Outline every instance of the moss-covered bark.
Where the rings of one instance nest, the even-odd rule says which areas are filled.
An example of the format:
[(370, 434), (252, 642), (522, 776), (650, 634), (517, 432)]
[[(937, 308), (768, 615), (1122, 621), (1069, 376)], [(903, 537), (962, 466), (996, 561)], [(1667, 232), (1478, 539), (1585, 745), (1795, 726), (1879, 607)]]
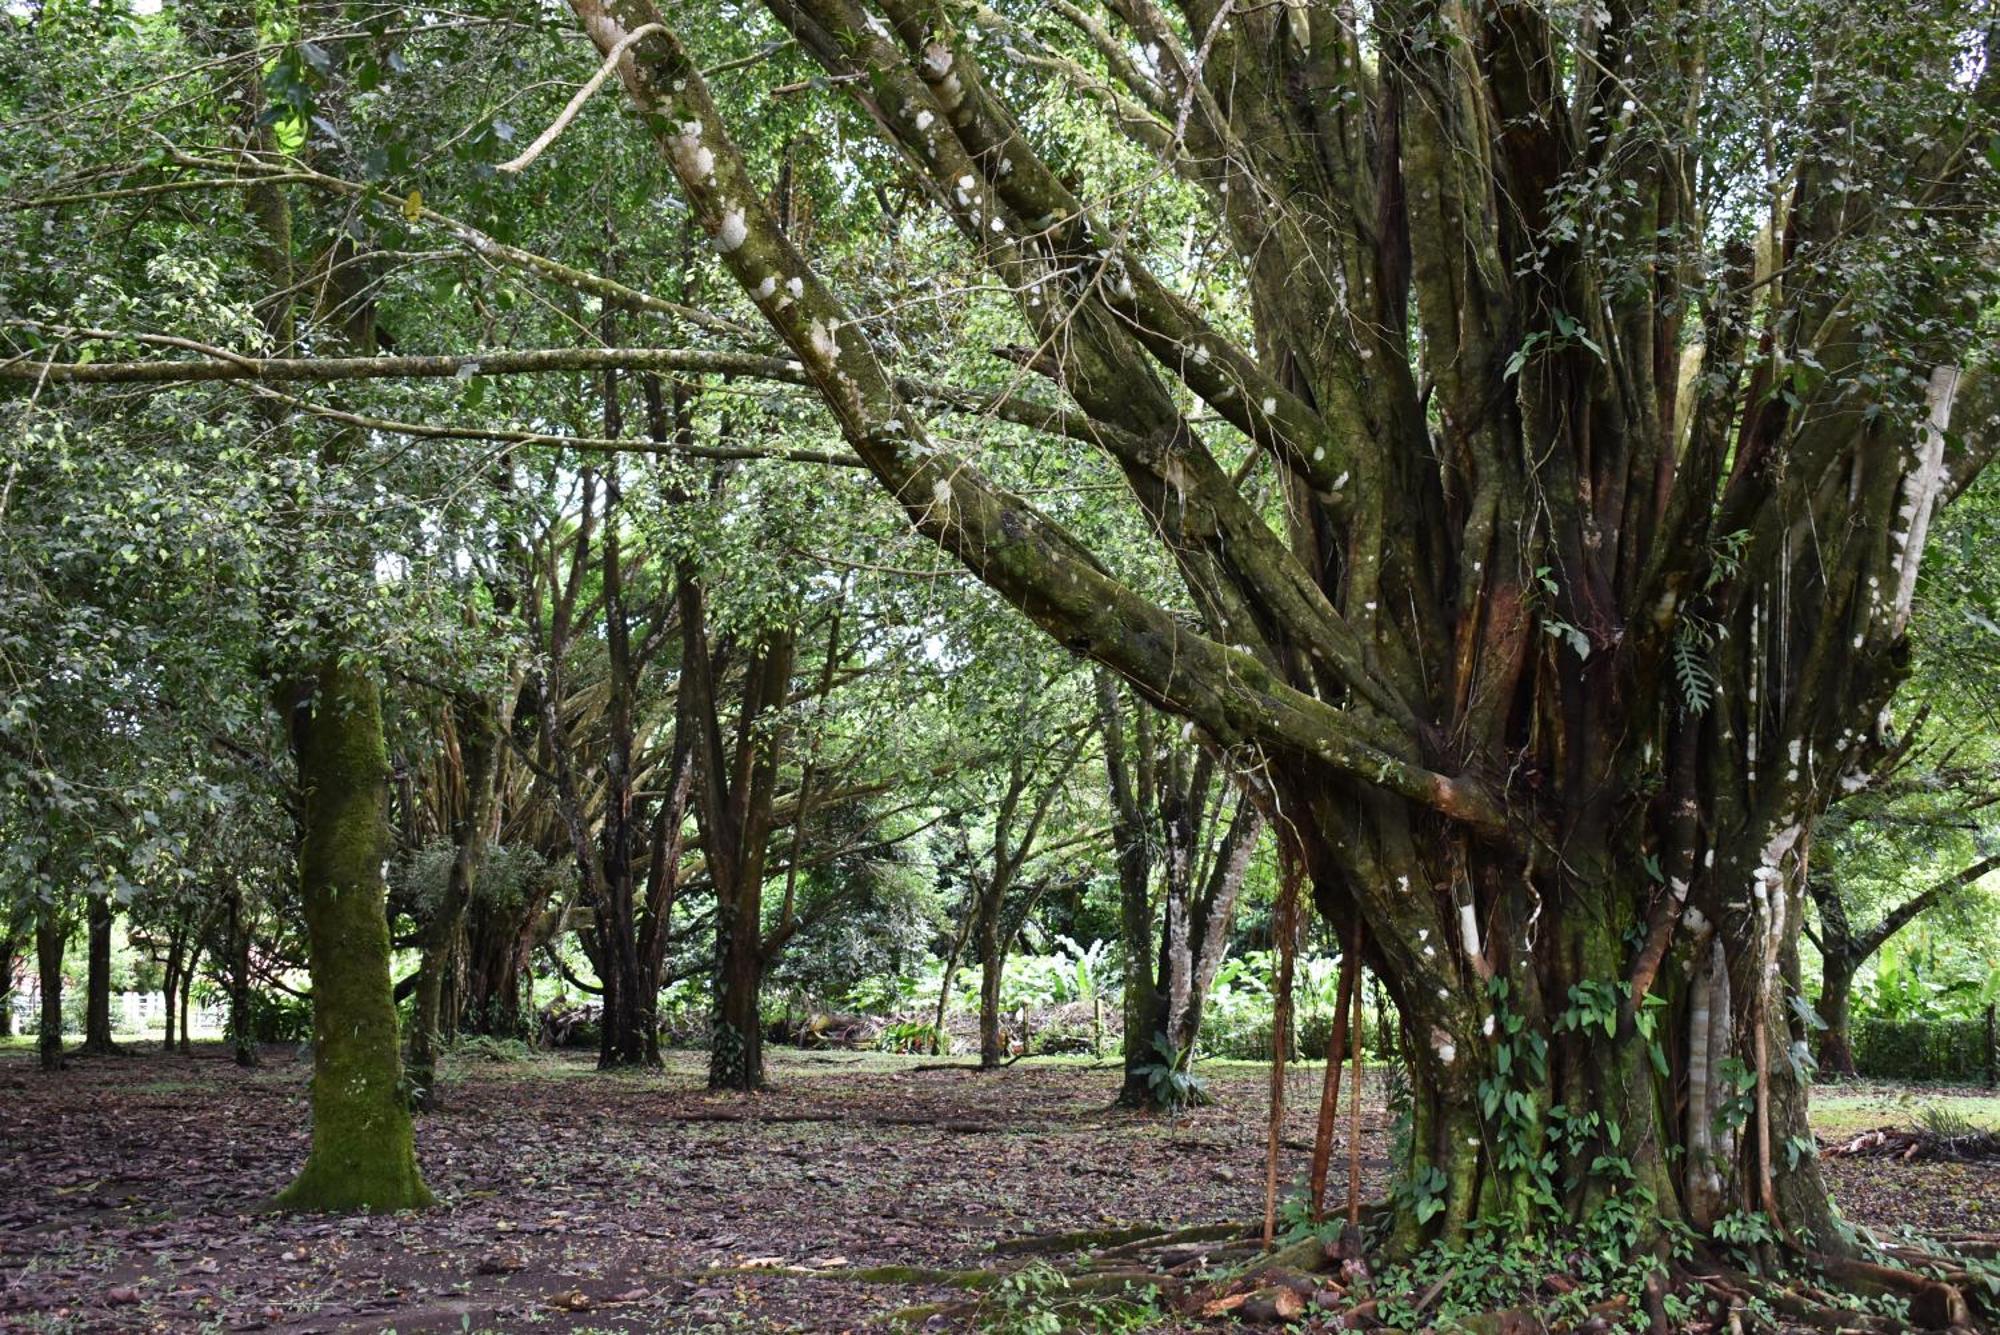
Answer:
[(296, 705), (292, 722), (305, 815), (300, 867), (314, 1004), (313, 1132), (310, 1156), (298, 1177), (278, 1198), (279, 1205), (298, 1209), (383, 1211), (428, 1206), (433, 1198), (418, 1174), (398, 1043), (398, 1023), (392, 995), (382, 862), (387, 843), (385, 808), (388, 771), (378, 688), (365, 666), (330, 661), (319, 670), (310, 695)]

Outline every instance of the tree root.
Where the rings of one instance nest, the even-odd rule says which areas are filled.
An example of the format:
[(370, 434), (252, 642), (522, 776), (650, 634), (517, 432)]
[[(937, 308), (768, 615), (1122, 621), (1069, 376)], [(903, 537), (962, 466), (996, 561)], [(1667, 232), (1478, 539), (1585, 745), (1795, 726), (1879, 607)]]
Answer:
[[(1389, 1287), (1342, 1244), (1311, 1236), (1265, 1253), (1255, 1222), (1220, 1222), (1175, 1228), (1153, 1225), (1120, 1226), (1009, 1240), (994, 1249), (1022, 1261), (962, 1269), (912, 1265), (818, 1268), (755, 1265), (708, 1270), (703, 1275), (764, 1275), (957, 1290), (966, 1294), (899, 1309), (886, 1319), (915, 1326), (936, 1317), (985, 1319), (999, 1306), (1027, 1303), (1038, 1313), (1067, 1314), (1091, 1325), (1111, 1307), (1161, 1301), (1189, 1320), (1284, 1326), (1316, 1313), (1333, 1321), (1322, 1329), (1387, 1330), (1383, 1317), (1400, 1310), (1405, 1321), (1441, 1320), (1439, 1302), (1457, 1277), (1454, 1270), (1420, 1290)], [(1966, 1293), (1982, 1294), (1978, 1269), (1910, 1244), (1891, 1244), (1884, 1253), (1910, 1267), (1829, 1255), (1802, 1257), (1808, 1265), (1784, 1274), (1757, 1274), (1709, 1259), (1699, 1267), (1657, 1271), (1632, 1293), (1611, 1293), (1582, 1306), (1575, 1278), (1553, 1273), (1515, 1307), (1452, 1317), (1449, 1327), (1474, 1335), (1579, 1335), (1639, 1325), (1661, 1335), (1690, 1327), (1668, 1313), (1671, 1298), (1712, 1298), (1715, 1314), (1695, 1328), (1741, 1335), (1782, 1328), (1862, 1335), (1906, 1335), (1917, 1330), (1968, 1332), (1979, 1329)], [(1865, 1311), (1858, 1298), (1897, 1298), (1907, 1310)], [(1052, 1271), (1033, 1257), (1075, 1256)], [(1009, 1283), (1032, 1274), (1043, 1276), (1038, 1282)]]
[(1149, 1224), (1114, 1227), (1046, 1235), (1037, 1235), (1003, 1240), (995, 1244), (994, 1251), (1001, 1254), (1055, 1254), (1103, 1248), (1110, 1252), (1123, 1253), (1198, 1241), (1236, 1239), (1249, 1236), (1246, 1225), (1237, 1221), (1176, 1228), (1168, 1225)]

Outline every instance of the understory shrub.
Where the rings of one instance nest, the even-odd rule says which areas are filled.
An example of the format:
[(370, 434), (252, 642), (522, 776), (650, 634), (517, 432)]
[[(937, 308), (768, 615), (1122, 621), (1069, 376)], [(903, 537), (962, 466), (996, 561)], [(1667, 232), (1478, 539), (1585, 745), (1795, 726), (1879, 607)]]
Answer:
[(302, 1043), (311, 1041), (313, 1034), (312, 1004), (309, 998), (298, 997), (288, 993), (260, 989), (252, 991), (249, 1009), (250, 1038), (257, 1043)]
[(1857, 1074), (1882, 1079), (1976, 1082), (1986, 1080), (1991, 1070), (1986, 1026), (1983, 1019), (1890, 1020), (1857, 1017), (1851, 1024), (1851, 1041)]

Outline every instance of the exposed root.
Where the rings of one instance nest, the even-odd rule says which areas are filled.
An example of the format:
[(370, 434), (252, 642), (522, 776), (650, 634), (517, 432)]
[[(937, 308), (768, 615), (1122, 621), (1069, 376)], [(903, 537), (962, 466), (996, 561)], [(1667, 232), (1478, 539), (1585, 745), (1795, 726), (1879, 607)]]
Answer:
[[(1552, 1272), (1508, 1300), (1517, 1305), (1476, 1315), (1454, 1311), (1447, 1296), (1461, 1276), (1455, 1269), (1419, 1288), (1399, 1288), (1391, 1271), (1378, 1275), (1340, 1242), (1308, 1237), (1267, 1252), (1261, 1247), (1261, 1223), (1224, 1222), (1176, 1228), (1142, 1224), (1011, 1240), (995, 1249), (1023, 1262), (965, 1269), (899, 1265), (810, 1269), (773, 1265), (716, 1269), (707, 1275), (761, 1274), (963, 1291), (967, 1296), (933, 1301), (892, 1313), (889, 1319), (915, 1326), (935, 1318), (986, 1318), (996, 1308), (1032, 1299), (1034, 1310), (1093, 1324), (1112, 1308), (1162, 1301), (1186, 1320), (1269, 1326), (1323, 1318), (1316, 1330), (1387, 1330), (1387, 1321), (1434, 1323), (1472, 1335), (1586, 1335), (1613, 1329), (1650, 1329), (1652, 1335), (1689, 1331), (1751, 1335), (1774, 1330), (1884, 1335), (1981, 1329), (1966, 1294), (1983, 1294), (1983, 1274), (1961, 1254), (1939, 1256), (1912, 1244), (1891, 1244), (1884, 1253), (1902, 1265), (1815, 1254), (1788, 1274), (1757, 1274), (1720, 1263), (1653, 1273), (1630, 1293), (1589, 1294), (1572, 1275)], [(1054, 1270), (1028, 1257), (1074, 1257)], [(1896, 1299), (1869, 1311), (1859, 1299)], [(1039, 1287), (1009, 1280), (1040, 1275)]]
[(995, 1244), (994, 1252), (1004, 1254), (1056, 1254), (1101, 1248), (1120, 1254), (1177, 1244), (1247, 1237), (1247, 1226), (1238, 1221), (1180, 1227), (1152, 1224), (1117, 1227), (1008, 1239)]

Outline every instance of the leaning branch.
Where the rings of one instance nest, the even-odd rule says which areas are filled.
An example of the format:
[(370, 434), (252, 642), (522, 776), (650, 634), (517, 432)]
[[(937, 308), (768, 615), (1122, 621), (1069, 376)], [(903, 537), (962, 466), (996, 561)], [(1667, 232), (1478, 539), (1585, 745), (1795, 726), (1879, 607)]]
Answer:
[[(1254, 656), (1189, 630), (1173, 614), (1104, 573), (1092, 553), (1022, 498), (996, 486), (963, 457), (941, 447), (898, 392), (859, 322), (854, 321), (780, 228), (723, 125), (698, 71), (671, 32), (660, 32), (635, 43), (619, 62), (626, 88), (728, 269), (801, 363), (847, 439), (921, 532), (959, 557), (970, 570), (1059, 642), (1124, 674), (1157, 704), (1194, 721), (1220, 742), (1257, 742), (1312, 755), (1326, 765), (1495, 836), (1510, 832), (1507, 815), (1479, 783), (1439, 774), (1364, 739), (1352, 716), (1290, 687)], [(653, 4), (572, 0), (572, 7), (600, 50), (610, 50), (633, 28), (661, 21)]]

